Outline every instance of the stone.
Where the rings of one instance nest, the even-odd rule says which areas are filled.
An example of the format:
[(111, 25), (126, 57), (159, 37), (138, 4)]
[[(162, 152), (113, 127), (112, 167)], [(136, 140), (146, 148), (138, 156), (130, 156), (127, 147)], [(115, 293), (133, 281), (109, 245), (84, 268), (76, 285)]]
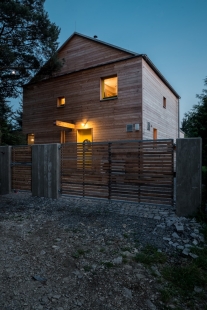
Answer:
[(191, 233), (190, 236), (194, 238), (198, 238), (198, 235), (194, 233)]
[(157, 309), (155, 305), (151, 302), (152, 301), (148, 299), (146, 302), (147, 305), (150, 310), (156, 310)]
[(176, 228), (177, 231), (179, 232), (183, 232), (184, 230), (184, 226), (180, 223), (178, 222), (174, 224)]
[(197, 255), (193, 253), (189, 252), (189, 256), (190, 256), (195, 259), (198, 258), (198, 255)]
[(123, 294), (126, 298), (131, 299), (132, 299), (132, 291), (125, 287), (123, 289)]
[(190, 251), (189, 250), (185, 248), (182, 252), (182, 254), (183, 254), (187, 256), (188, 256), (188, 255)]
[(141, 280), (147, 277), (144, 276), (146, 275), (144, 275), (140, 273), (136, 273), (136, 277), (140, 280)]
[(177, 239), (181, 238), (180, 237), (175, 231), (172, 235), (172, 237), (176, 238)]
[(194, 289), (195, 292), (198, 293), (202, 292), (203, 290), (203, 289), (197, 286), (195, 286)]
[(171, 238), (167, 237), (163, 237), (163, 240), (167, 241), (171, 241)]
[(195, 238), (192, 243), (195, 245), (198, 245), (198, 242)]
[(179, 246), (178, 244), (177, 249), (182, 250), (184, 249), (184, 246), (180, 245)]
[(113, 258), (113, 263), (116, 265), (122, 264), (123, 259), (122, 256), (120, 256), (118, 257), (114, 259)]

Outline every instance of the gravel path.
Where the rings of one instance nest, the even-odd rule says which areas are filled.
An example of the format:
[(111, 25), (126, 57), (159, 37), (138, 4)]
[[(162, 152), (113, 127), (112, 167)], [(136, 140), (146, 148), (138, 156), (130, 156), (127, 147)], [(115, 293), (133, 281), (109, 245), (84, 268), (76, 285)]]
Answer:
[[(199, 233), (200, 225), (193, 220), (175, 217), (174, 210), (168, 208), (152, 206), (150, 207), (127, 203), (102, 201), (86, 199), (63, 197), (57, 200), (33, 197), (28, 193), (17, 193), (1, 196), (0, 197), (0, 309), (4, 310), (39, 309), (58, 309), (105, 310), (162, 309), (159, 290), (161, 286), (151, 272), (142, 264), (136, 262), (133, 257), (145, 246), (149, 244), (157, 247), (159, 251), (176, 255), (179, 249), (187, 252), (182, 255), (190, 255), (190, 246), (197, 242), (198, 246), (202, 241), (203, 236)], [(159, 275), (158, 266), (153, 266), (153, 271)]]

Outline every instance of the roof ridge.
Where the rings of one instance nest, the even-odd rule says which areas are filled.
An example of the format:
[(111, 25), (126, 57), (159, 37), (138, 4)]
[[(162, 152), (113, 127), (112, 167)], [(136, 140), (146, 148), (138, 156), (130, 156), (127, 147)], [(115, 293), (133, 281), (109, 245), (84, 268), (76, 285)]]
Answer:
[(134, 56), (137, 56), (141, 54), (137, 53), (136, 53), (120, 47), (103, 41), (99, 40), (100, 39), (90, 37), (77, 32), (74, 32), (59, 48), (57, 52), (59, 52), (72, 38), (76, 35), (78, 35), (79, 36), (95, 42), (98, 43), (109, 46), (109, 47), (120, 50), (121, 51), (128, 53)]

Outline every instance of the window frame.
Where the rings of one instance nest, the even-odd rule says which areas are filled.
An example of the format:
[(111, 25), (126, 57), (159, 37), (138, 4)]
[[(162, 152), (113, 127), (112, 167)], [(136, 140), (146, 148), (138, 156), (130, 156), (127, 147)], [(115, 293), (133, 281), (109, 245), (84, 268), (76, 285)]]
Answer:
[(33, 145), (35, 142), (35, 134), (33, 133), (28, 133), (27, 136), (27, 144), (29, 145)]
[(166, 97), (163, 96), (163, 108), (167, 109), (166, 108)]
[[(65, 107), (66, 101), (65, 97), (64, 96), (61, 96), (57, 97), (57, 108), (61, 108)], [(62, 100), (64, 100), (64, 103), (61, 103)]]
[[(117, 99), (118, 97), (118, 78), (117, 74), (112, 75), (103, 77), (100, 78), (100, 100), (103, 101)], [(113, 79), (111, 78), (116, 78), (117, 80), (116, 93), (117, 94), (113, 96), (109, 96), (105, 97), (104, 94), (104, 81), (109, 79)]]

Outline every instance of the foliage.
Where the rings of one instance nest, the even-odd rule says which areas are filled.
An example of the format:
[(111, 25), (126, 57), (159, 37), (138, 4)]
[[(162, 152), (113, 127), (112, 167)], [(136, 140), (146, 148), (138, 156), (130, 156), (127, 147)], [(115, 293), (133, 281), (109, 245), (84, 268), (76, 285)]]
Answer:
[(167, 259), (165, 254), (161, 252), (158, 252), (156, 248), (150, 245), (147, 245), (140, 253), (136, 254), (135, 259), (136, 263), (137, 262), (143, 263), (147, 265), (153, 264), (162, 263), (162, 264), (166, 262), (166, 258)]
[(25, 136), (23, 135), (21, 130), (22, 128), (22, 106), (20, 106), (20, 109), (15, 113), (13, 112), (11, 107), (6, 100), (2, 99), (0, 101), (0, 145), (12, 145), (25, 144), (26, 142)]
[[(203, 93), (199, 95), (195, 96), (199, 99), (199, 103), (196, 105), (194, 105), (192, 111), (185, 113), (185, 115), (182, 122), (182, 129), (188, 137), (201, 137), (202, 139), (202, 157), (203, 165), (207, 167), (207, 88), (203, 89)], [(207, 86), (207, 78), (205, 78), (204, 83), (205, 86)]]
[[(207, 300), (206, 294), (205, 292), (207, 284), (207, 249), (204, 247), (203, 249), (195, 248), (190, 251), (198, 255), (198, 258), (189, 260), (189, 259), (185, 262), (180, 261), (177, 265), (169, 265), (165, 266), (161, 272), (163, 277), (167, 282), (161, 292), (161, 297), (163, 302), (168, 302), (175, 297), (177, 298), (175, 299), (187, 303), (190, 309), (195, 309), (194, 307), (195, 299), (198, 304), (201, 302), (206, 304)], [(195, 288), (199, 288), (197, 292)]]
[[(4, 0), (0, 2), (0, 98), (4, 98), (17, 97), (19, 92), (19, 87), (26, 83), (43, 67), (41, 71), (41, 76), (51, 74), (52, 71), (57, 70), (60, 66), (55, 53), (58, 46), (57, 40), (59, 35), (60, 30), (55, 24), (50, 22), (48, 15), (44, 10), (44, 4), (45, 0)], [(43, 66), (46, 62), (48, 60), (47, 65)]]

